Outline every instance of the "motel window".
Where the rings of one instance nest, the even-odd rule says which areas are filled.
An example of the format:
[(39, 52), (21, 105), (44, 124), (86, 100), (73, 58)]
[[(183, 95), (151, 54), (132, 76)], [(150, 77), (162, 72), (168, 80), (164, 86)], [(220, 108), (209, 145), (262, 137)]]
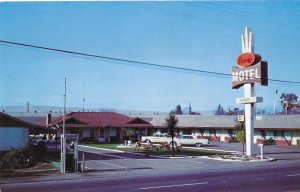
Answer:
[(184, 135), (190, 135), (191, 134), (191, 130), (189, 129), (183, 129), (182, 132)]
[(204, 130), (202, 129), (201, 128), (200, 133), (203, 137), (204, 133)]
[(215, 135), (216, 134), (216, 130), (215, 129), (211, 129), (210, 128), (209, 133)]
[(229, 136), (232, 136), (233, 135), (233, 131), (234, 130), (230, 129), (228, 131)]
[(284, 138), (284, 131), (274, 131), (274, 137), (278, 139)]

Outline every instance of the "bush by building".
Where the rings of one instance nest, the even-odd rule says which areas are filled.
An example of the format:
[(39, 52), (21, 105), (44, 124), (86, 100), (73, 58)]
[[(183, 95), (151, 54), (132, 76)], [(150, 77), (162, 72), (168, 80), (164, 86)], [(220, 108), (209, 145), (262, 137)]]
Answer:
[(45, 143), (41, 142), (38, 145), (34, 146), (30, 146), (25, 148), (19, 149), (11, 149), (10, 151), (6, 152), (2, 152), (0, 155), (0, 169), (16, 169), (33, 167), (38, 162), (43, 161), (44, 158), (46, 154), (46, 148)]

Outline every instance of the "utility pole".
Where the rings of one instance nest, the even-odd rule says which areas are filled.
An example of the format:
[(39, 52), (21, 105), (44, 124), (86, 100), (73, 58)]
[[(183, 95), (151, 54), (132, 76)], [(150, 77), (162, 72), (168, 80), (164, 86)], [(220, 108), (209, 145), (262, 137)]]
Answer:
[(29, 113), (29, 102), (26, 102), (27, 109), (27, 113)]
[(83, 113), (85, 109), (85, 81), (84, 84), (84, 89), (83, 102)]
[(278, 91), (277, 87), (275, 90), (274, 101), (274, 115), (276, 115), (276, 98)]
[(61, 164), (62, 168), (62, 174), (65, 174), (66, 172), (66, 146), (65, 129), (65, 123), (66, 107), (66, 79), (65, 77), (64, 90), (64, 104), (63, 121), (63, 126), (62, 143), (62, 149), (61, 160), (62, 166)]

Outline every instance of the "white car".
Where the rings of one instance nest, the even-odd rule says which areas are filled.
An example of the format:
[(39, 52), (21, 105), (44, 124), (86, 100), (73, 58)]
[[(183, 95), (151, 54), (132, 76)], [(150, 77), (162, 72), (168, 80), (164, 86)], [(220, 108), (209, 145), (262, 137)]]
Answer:
[(193, 145), (199, 147), (201, 147), (203, 145), (209, 144), (209, 143), (208, 139), (198, 139), (196, 136), (192, 135), (182, 135), (177, 138), (181, 144), (182, 145)]
[(46, 143), (47, 141), (47, 139), (40, 135), (35, 135), (37, 136), (30, 136), (30, 140), (33, 145), (37, 145), (38, 143), (42, 142)]
[(167, 134), (155, 134), (152, 136), (142, 136), (141, 141), (147, 143), (165, 143), (167, 140), (168, 139)]
[[(167, 135), (169, 134), (163, 133), (159, 134), (153, 134), (153, 136), (142, 136), (141, 141), (147, 143), (166, 143), (166, 142), (170, 144), (171, 144), (172, 139)], [(175, 145), (178, 143), (179, 143), (179, 141), (177, 137), (175, 137), (173, 138)]]

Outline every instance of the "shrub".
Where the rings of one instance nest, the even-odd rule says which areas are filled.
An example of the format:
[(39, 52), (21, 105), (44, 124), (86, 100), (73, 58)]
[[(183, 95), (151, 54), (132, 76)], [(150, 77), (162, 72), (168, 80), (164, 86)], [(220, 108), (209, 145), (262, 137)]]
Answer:
[(27, 147), (28, 148), (18, 149), (13, 149), (8, 152), (2, 156), (4, 157), (1, 158), (0, 167), (2, 169), (11, 169), (26, 168), (31, 167), (35, 165), (35, 160), (33, 156), (33, 153), (31, 149)]
[(266, 145), (276, 145), (276, 142), (272, 137), (266, 140), (264, 140), (263, 144)]

